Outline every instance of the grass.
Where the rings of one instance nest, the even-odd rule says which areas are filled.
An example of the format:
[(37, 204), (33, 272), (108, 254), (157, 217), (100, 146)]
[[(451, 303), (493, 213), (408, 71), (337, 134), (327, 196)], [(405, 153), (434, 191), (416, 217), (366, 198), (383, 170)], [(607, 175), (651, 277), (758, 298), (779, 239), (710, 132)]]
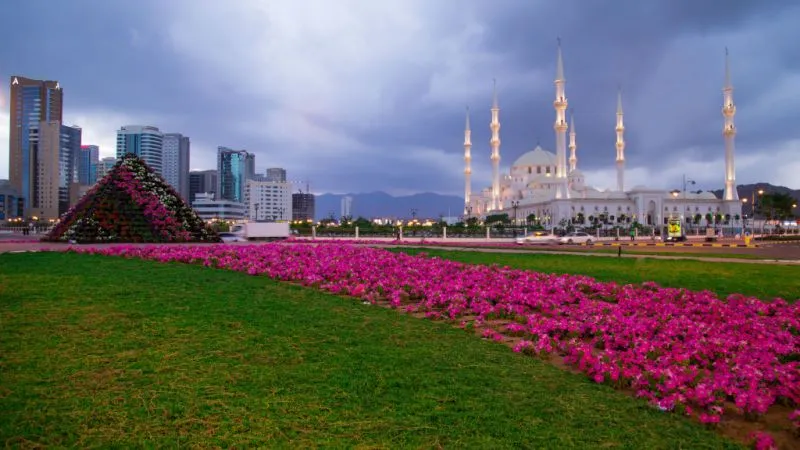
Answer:
[(673, 414), (665, 414), (639, 401), (535, 359), (515, 354), (503, 345), (483, 341), (447, 324), (425, 321), (390, 310), (259, 277), (194, 266), (57, 253), (0, 254), (0, 436), (0, 441), (12, 446), (139, 447), (159, 446), (304, 448), (309, 447), (410, 448), (739, 448), (706, 428)]
[[(692, 252), (660, 251), (648, 250), (644, 247), (625, 246), (622, 250), (623, 254), (630, 254), (654, 256), (664, 256), (694, 258), (713, 258), (736, 259), (763, 260), (776, 258), (744, 253), (732, 253)], [(618, 252), (618, 247), (597, 246), (576, 248), (567, 246), (554, 248), (555, 247), (533, 246), (518, 246), (511, 249), (535, 253), (548, 252), (592, 253), (614, 254), (615, 256)], [(461, 247), (470, 248), (484, 248), (509, 249), (509, 247), (499, 247), (475, 246), (471, 247), (467, 243)]]
[(739, 293), (764, 299), (783, 298), (789, 301), (796, 301), (800, 292), (799, 270), (796, 266), (763, 264), (706, 262), (687, 259), (673, 260), (650, 258), (612, 258), (600, 256), (533, 253), (516, 253), (482, 252), (466, 250), (456, 251), (420, 248), (392, 248), (391, 251), (400, 251), (411, 254), (425, 253), (429, 255), (472, 264), (497, 264), (522, 269), (553, 273), (578, 274), (591, 276), (599, 280), (623, 283), (638, 283), (653, 281), (668, 287), (680, 287), (696, 290), (709, 290), (723, 296)]

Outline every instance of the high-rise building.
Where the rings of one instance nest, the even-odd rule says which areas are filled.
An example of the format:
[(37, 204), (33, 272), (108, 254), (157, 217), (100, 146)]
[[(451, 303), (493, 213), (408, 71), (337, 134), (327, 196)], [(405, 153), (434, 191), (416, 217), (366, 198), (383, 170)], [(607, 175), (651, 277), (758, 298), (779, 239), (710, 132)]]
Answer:
[(266, 181), (282, 182), (286, 182), (286, 170), (282, 168), (268, 168), (266, 171)]
[(17, 191), (11, 185), (9, 180), (0, 180), (0, 220), (4, 220), (21, 218), (23, 214), (23, 200)]
[(38, 142), (36, 158), (37, 174), (26, 215), (36, 217), (43, 220), (56, 219), (69, 209), (72, 190), (77, 189), (77, 170), (81, 141), (81, 128), (64, 126), (58, 121), (40, 123), (38, 133)]
[(9, 180), (10, 184), (23, 200), (23, 214), (30, 217), (29, 211), (32, 207), (38, 186), (43, 182), (40, 178), (42, 172), (39, 166), (41, 125), (53, 122), (62, 123), (63, 90), (58, 82), (31, 79), (19, 76), (12, 76), (10, 82)]
[(163, 139), (162, 174), (165, 180), (185, 199), (189, 199), (189, 170), (190, 138), (179, 133), (165, 133)]
[(352, 216), (352, 206), (353, 198), (349, 196), (344, 196), (341, 200), (341, 216), (342, 218), (346, 217), (351, 218)]
[(99, 147), (96, 145), (82, 145), (80, 149), (80, 154), (78, 164), (78, 181), (81, 185), (90, 186), (94, 184), (97, 180), (97, 166), (99, 163)]
[(58, 174), (59, 180), (58, 184), (59, 200), (59, 216), (65, 213), (73, 203), (74, 194), (73, 191), (77, 191), (79, 183), (78, 174), (82, 143), (82, 128), (75, 126), (70, 126), (60, 125), (59, 165)]
[(162, 174), (163, 166), (163, 133), (156, 127), (150, 126), (128, 125), (117, 131), (117, 144), (116, 155), (117, 159), (121, 159), (126, 153), (133, 153), (139, 157), (151, 168), (158, 174)]
[(216, 195), (216, 199), (244, 203), (247, 180), (252, 179), (254, 174), (255, 160), (253, 155), (244, 150), (235, 150), (225, 147), (220, 146), (218, 149), (218, 183)]
[(300, 192), (292, 194), (292, 220), (314, 220), (315, 214), (315, 196), (310, 193), (304, 193)]
[(116, 157), (104, 157), (98, 164), (96, 168), (96, 174), (95, 178), (99, 181), (114, 167), (117, 161)]
[(289, 221), (292, 215), (292, 205), (291, 184), (284, 182), (260, 181), (248, 180), (247, 185), (245, 203), (247, 207), (247, 215), (249, 220), (254, 221)]
[(192, 171), (189, 175), (189, 202), (192, 203), (197, 199), (197, 194), (206, 193), (216, 193), (218, 180), (217, 170), (205, 170), (203, 171)]
[(256, 179), (255, 162), (255, 155), (249, 152), (246, 157), (246, 180)]

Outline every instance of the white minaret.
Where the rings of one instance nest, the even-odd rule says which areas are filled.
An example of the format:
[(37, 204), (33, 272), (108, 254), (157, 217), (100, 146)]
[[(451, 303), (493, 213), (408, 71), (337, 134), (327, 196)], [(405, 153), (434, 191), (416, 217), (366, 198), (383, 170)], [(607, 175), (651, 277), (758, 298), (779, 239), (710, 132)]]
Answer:
[(576, 152), (576, 135), (574, 121), (574, 114), (572, 110), (570, 113), (570, 122), (569, 129), (570, 127), (569, 139), (570, 137), (569, 146), (570, 151), (569, 166), (569, 172), (572, 172), (576, 170), (577, 161)]
[(500, 143), (499, 132), (500, 128), (499, 117), (499, 108), (497, 98), (496, 80), (494, 80), (493, 95), (493, 103), (491, 111), (492, 117), (490, 127), (492, 134), (490, 141), (491, 150), (492, 174), (492, 189), (491, 210), (496, 210), (501, 208), (500, 201), (500, 177), (499, 173), (500, 151)]
[(465, 167), (464, 171), (465, 177), (465, 209), (464, 213), (468, 215), (467, 208), (470, 204), (471, 196), (471, 136), (469, 112), (469, 108), (467, 106), (466, 115), (466, 122), (464, 134), (464, 155)]
[(723, 132), (725, 143), (725, 183), (723, 200), (728, 201), (738, 201), (739, 199), (735, 183), (735, 173), (734, 158), (736, 129), (734, 123), (734, 118), (736, 111), (736, 107), (733, 100), (733, 87), (730, 78), (729, 57), (727, 47), (725, 50), (725, 76), (723, 92), (724, 102), (722, 112), (724, 119), (724, 127)]
[(621, 88), (618, 92), (618, 96), (616, 116), (616, 157), (617, 179), (617, 191), (624, 192), (624, 175), (625, 163), (624, 152), (625, 148), (623, 114)]
[(558, 39), (557, 70), (555, 82), (556, 97), (554, 103), (554, 107), (556, 114), (556, 119), (554, 125), (556, 140), (556, 154), (557, 158), (556, 175), (556, 199), (565, 199), (569, 198), (569, 193), (567, 176), (566, 137), (566, 132), (568, 128), (565, 114), (568, 104), (565, 94), (565, 82), (560, 39)]

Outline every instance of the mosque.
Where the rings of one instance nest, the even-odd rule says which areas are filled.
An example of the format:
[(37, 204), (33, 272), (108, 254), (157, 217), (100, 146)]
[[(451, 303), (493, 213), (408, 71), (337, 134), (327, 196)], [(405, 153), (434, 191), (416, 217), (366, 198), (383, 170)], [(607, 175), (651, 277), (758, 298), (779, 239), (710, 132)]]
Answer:
[(496, 86), (493, 95), (490, 129), (492, 133), (490, 141), (492, 169), (492, 185), (475, 194), (471, 192), (471, 145), (469, 114), (467, 110), (464, 147), (465, 173), (465, 216), (483, 216), (507, 213), (509, 218), (521, 220), (533, 214), (543, 225), (563, 226), (570, 222), (577, 225), (588, 225), (592, 223), (625, 224), (636, 222), (647, 225), (663, 224), (670, 218), (680, 218), (687, 223), (694, 223), (701, 217), (699, 224), (705, 225), (707, 214), (723, 218), (723, 224), (736, 225), (740, 219), (742, 206), (736, 191), (734, 161), (735, 135), (734, 117), (736, 110), (734, 103), (727, 50), (726, 51), (722, 114), (724, 119), (723, 133), (725, 145), (724, 193), (721, 199), (710, 192), (692, 193), (681, 191), (668, 191), (640, 186), (625, 189), (625, 147), (622, 96), (618, 94), (616, 116), (616, 189), (599, 190), (588, 185), (583, 174), (577, 167), (576, 131), (573, 118), (567, 123), (566, 112), (568, 105), (561, 48), (559, 42), (555, 83), (555, 132), (556, 152), (552, 153), (539, 146), (519, 157), (511, 166), (509, 173), (500, 176), (500, 122)]

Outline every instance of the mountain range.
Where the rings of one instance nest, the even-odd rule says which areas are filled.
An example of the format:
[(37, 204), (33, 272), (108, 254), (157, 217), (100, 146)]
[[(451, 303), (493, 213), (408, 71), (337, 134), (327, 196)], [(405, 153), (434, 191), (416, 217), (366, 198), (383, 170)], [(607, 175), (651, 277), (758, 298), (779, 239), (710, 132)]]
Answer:
[[(463, 197), (430, 193), (423, 193), (406, 196), (392, 196), (384, 192), (377, 191), (372, 193), (340, 194), (324, 194), (316, 196), (315, 219), (319, 220), (333, 216), (338, 220), (341, 216), (341, 201), (343, 197), (348, 196), (352, 198), (351, 215), (355, 218), (360, 216), (365, 218), (380, 217), (409, 218), (413, 216), (421, 218), (457, 217), (463, 215)], [(753, 197), (753, 193), (761, 189), (767, 192), (788, 194), (800, 202), (800, 190), (793, 190), (787, 187), (772, 185), (768, 183), (759, 182), (754, 184), (741, 185), (737, 186), (738, 194), (741, 199)], [(723, 195), (723, 189), (711, 191), (719, 198)]]
[(384, 192), (378, 191), (367, 193), (359, 193), (342, 195), (338, 194), (327, 194), (317, 195), (315, 199), (315, 219), (319, 220), (333, 216), (336, 220), (341, 217), (341, 201), (344, 196), (352, 197), (351, 215), (354, 218), (360, 217), (368, 218), (379, 217), (410, 218), (414, 216), (420, 218), (436, 218), (462, 215), (464, 207), (463, 197), (437, 194), (433, 193), (422, 193), (405, 196), (394, 197)]

